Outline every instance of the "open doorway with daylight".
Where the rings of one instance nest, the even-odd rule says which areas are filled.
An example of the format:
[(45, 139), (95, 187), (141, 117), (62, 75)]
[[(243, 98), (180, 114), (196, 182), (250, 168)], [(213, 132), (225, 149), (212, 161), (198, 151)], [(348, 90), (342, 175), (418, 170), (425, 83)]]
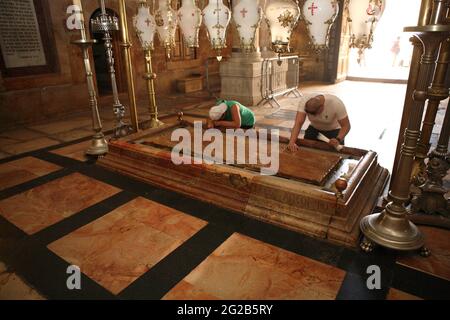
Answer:
[[(112, 87), (110, 75), (108, 69), (108, 65), (104, 42), (102, 33), (93, 33), (91, 28), (91, 37), (98, 41), (93, 46), (93, 55), (98, 92), (100, 96), (112, 95)], [(122, 59), (120, 49), (120, 33), (116, 31), (117, 32), (111, 32), (113, 52), (115, 63), (116, 80), (119, 93), (126, 91), (125, 84), (124, 73), (122, 72), (121, 61)], [(91, 20), (97, 18), (101, 13), (101, 9), (97, 9), (91, 16)], [(118, 14), (112, 10), (107, 8), (106, 10), (108, 15), (118, 17)]]
[[(413, 47), (409, 40), (412, 34), (403, 32), (403, 27), (417, 25), (421, 0), (383, 0), (385, 9), (376, 27), (374, 34), (374, 40), (371, 49), (365, 50), (363, 58), (358, 61), (358, 49), (351, 49), (349, 55), (347, 79), (378, 79), (400, 81), (398, 80), (407, 82)], [(363, 1), (361, 0), (350, 0), (353, 1)]]

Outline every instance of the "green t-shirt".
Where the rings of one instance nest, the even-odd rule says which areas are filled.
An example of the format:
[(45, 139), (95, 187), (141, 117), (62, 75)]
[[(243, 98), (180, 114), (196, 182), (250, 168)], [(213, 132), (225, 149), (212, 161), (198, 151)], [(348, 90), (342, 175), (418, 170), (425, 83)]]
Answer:
[(238, 102), (237, 101), (229, 100), (221, 100), (218, 102), (222, 102), (226, 104), (228, 108), (223, 119), (223, 120), (228, 121), (233, 121), (232, 116), (231, 109), (236, 103), (239, 107), (239, 108), (241, 119), (241, 127), (247, 127), (249, 128), (254, 126), (255, 124), (255, 120), (254, 113), (249, 109)]

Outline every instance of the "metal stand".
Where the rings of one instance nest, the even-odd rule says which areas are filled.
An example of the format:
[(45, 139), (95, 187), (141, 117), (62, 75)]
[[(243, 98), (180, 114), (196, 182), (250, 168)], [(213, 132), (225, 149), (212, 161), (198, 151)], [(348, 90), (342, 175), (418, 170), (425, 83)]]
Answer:
[[(277, 107), (282, 108), (276, 98), (280, 96), (288, 96), (289, 94), (293, 94), (295, 98), (299, 98), (303, 95), (298, 91), (299, 81), (299, 56), (286, 56), (284, 57), (279, 57), (264, 59), (261, 66), (262, 70), (261, 75), (261, 94), (263, 98), (260, 102), (258, 102), (257, 106), (262, 105), (268, 103), (274, 108), (273, 101)], [(281, 90), (276, 88), (273, 79), (273, 64), (276, 61), (280, 65), (285, 61), (289, 64), (292, 60), (292, 64), (296, 66), (294, 70), (294, 78), (295, 80), (291, 83), (287, 83), (287, 88)]]
[(114, 59), (110, 32), (119, 31), (119, 25), (117, 17), (112, 17), (107, 14), (104, 0), (100, 0), (101, 11), (101, 15), (95, 19), (91, 19), (92, 30), (96, 33), (102, 33), (104, 42), (112, 88), (113, 94), (113, 111), (116, 118), (116, 126), (114, 130), (114, 137), (119, 138), (125, 136), (131, 132), (130, 127), (124, 123), (123, 118), (125, 114), (125, 107), (120, 103), (118, 92), (115, 72)]
[(129, 38), (127, 19), (126, 3), (125, 0), (118, 0), (119, 2), (120, 25), (121, 35), (122, 41), (121, 46), (123, 50), (123, 54), (127, 79), (130, 115), (131, 119), (131, 123), (135, 131), (139, 131), (138, 115), (137, 110), (133, 72), (132, 62), (131, 55), (131, 44)]
[[(95, 133), (92, 138), (91, 145), (85, 153), (89, 155), (97, 156), (106, 154), (108, 151), (108, 145), (106, 140), (102, 131), (102, 126), (97, 103), (97, 98), (94, 84), (93, 75), (89, 58), (89, 48), (97, 41), (92, 39), (88, 39), (86, 33), (84, 23), (84, 19), (80, 20), (81, 28), (81, 39), (72, 41), (72, 44), (78, 45), (82, 51), (85, 71), (87, 84), (89, 95), (89, 103), (92, 111), (93, 129)], [(83, 17), (83, 13), (80, 5), (80, 16)]]
[(447, 221), (440, 219), (434, 219), (436, 224), (448, 228), (450, 221), (450, 200), (445, 198), (445, 194), (449, 191), (443, 187), (443, 179), (450, 168), (450, 154), (448, 151), (448, 146), (450, 130), (450, 104), (447, 108), (437, 147), (430, 153), (428, 162), (424, 176), (425, 180), (423, 184), (419, 186), (420, 192), (413, 197), (411, 204), (412, 212), (417, 213), (422, 212), (426, 215), (437, 215), (446, 218)]
[(155, 128), (164, 124), (158, 119), (158, 111), (155, 96), (154, 81), (156, 78), (156, 74), (152, 70), (152, 63), (151, 50), (152, 49), (148, 48), (144, 50), (145, 54), (145, 69), (146, 71), (143, 77), (147, 83), (147, 89), (149, 98), (150, 114), (150, 128)]
[(450, 31), (450, 26), (440, 24), (441, 19), (445, 12), (443, 6), (435, 5), (433, 9), (430, 25), (404, 28), (406, 32), (413, 32), (423, 45), (423, 54), (421, 58), (419, 73), (413, 96), (414, 100), (400, 155), (396, 176), (390, 192), (390, 201), (382, 212), (370, 215), (363, 218), (360, 223), (361, 232), (365, 235), (360, 247), (366, 252), (370, 252), (376, 244), (399, 251), (407, 251), (420, 250), (420, 255), (427, 256), (431, 253), (424, 245), (424, 239), (422, 234), (416, 226), (408, 220), (405, 205), (409, 198), (410, 178), (413, 166), (414, 158), (420, 133), (420, 128), (424, 106), (427, 96), (427, 89), (430, 77), (434, 71), (437, 53), (440, 43), (447, 38)]

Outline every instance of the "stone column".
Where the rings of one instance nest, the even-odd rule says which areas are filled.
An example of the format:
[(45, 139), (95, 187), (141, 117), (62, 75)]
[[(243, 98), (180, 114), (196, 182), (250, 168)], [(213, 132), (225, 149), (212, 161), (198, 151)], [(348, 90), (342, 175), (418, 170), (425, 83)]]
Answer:
[[(231, 58), (226, 61), (223, 61), (220, 65), (221, 87), (221, 98), (232, 100), (236, 100), (247, 106), (253, 106), (262, 100), (261, 91), (261, 73), (262, 61), (259, 40), (259, 30), (256, 31), (255, 44), (256, 51), (249, 53), (243, 53), (240, 48), (240, 44), (238, 34), (236, 28), (233, 24), (230, 28), (233, 38), (233, 48)], [(240, 0), (233, 1), (234, 6), (239, 4)], [(259, 0), (263, 5), (266, 0)]]

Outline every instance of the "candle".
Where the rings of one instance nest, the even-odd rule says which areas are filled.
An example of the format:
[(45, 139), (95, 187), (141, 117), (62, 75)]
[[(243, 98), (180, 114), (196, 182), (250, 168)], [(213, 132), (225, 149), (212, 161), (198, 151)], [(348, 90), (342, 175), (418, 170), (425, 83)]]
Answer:
[(105, 4), (104, 0), (100, 0), (100, 5), (102, 14), (105, 15), (106, 15), (106, 11)]
[(81, 36), (82, 40), (86, 40), (87, 39), (86, 32), (84, 24), (84, 18), (83, 11), (82, 7), (81, 0), (73, 0), (73, 5), (78, 6), (79, 10), (80, 10), (78, 13), (77, 18), (79, 18), (80, 28)]

